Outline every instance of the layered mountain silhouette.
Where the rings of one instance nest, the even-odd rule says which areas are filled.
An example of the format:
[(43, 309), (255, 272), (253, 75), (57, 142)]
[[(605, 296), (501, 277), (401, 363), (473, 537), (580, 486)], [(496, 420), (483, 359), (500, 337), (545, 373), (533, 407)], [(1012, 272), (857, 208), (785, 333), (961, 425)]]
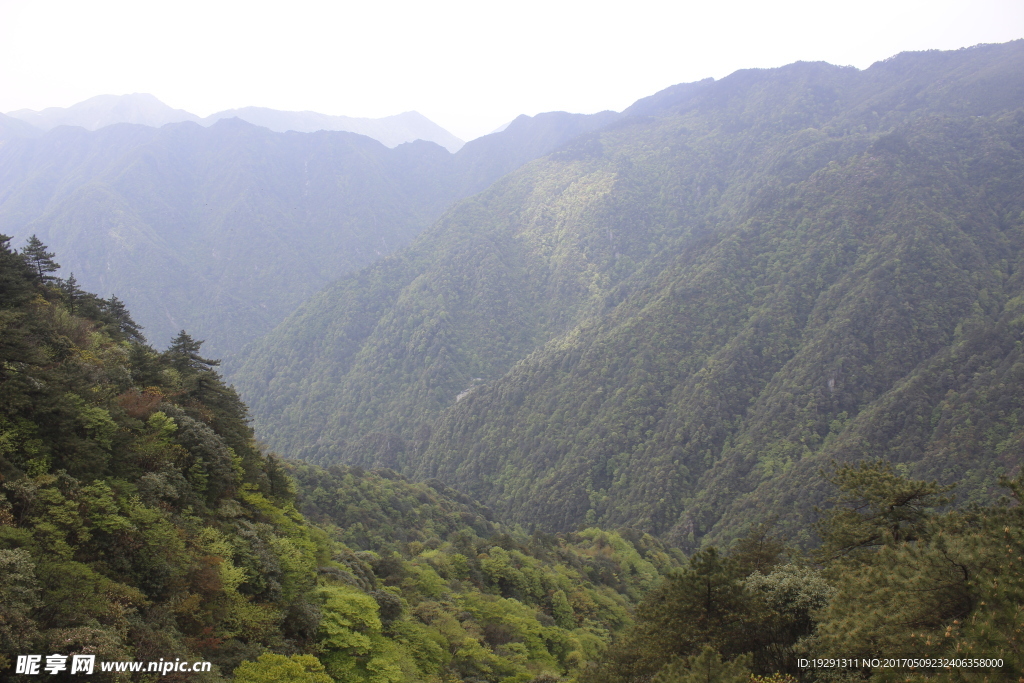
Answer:
[(466, 143), (417, 112), (413, 111), (376, 119), (326, 115), (310, 111), (292, 112), (259, 107), (247, 107), (219, 112), (202, 119), (201, 123), (207, 126), (221, 119), (236, 117), (248, 122), (279, 132), (314, 132), (323, 130), (352, 132), (367, 136), (379, 141), (389, 148), (403, 143), (421, 140), (435, 142), (454, 154)]
[(0, 221), (19, 247), (33, 233), (59, 255), (65, 277), (73, 273), (81, 285), (104, 296), (115, 294), (127, 303), (153, 343), (163, 345), (183, 327), (207, 342), (207, 352), (225, 357), (272, 328), (306, 298), (331, 281), (398, 250), (443, 213), (448, 206), (583, 131), (605, 124), (609, 115), (586, 116), (554, 113), (520, 119), (510, 130), (476, 139), (453, 154), (429, 141), (408, 142), (391, 149), (368, 137), (349, 132), (279, 133), (231, 117), (206, 128), (190, 121), (155, 127), (117, 123), (95, 131), (63, 126), (42, 133), (11, 117), (0, 118), (0, 180)]
[(95, 130), (118, 123), (130, 123), (155, 127), (187, 121), (209, 126), (223, 119), (236, 118), (279, 132), (315, 132), (323, 130), (353, 132), (373, 138), (390, 147), (420, 139), (437, 143), (454, 153), (465, 143), (416, 111), (376, 119), (326, 115), (310, 111), (294, 112), (258, 107), (248, 107), (221, 111), (206, 117), (200, 117), (186, 111), (169, 107), (151, 94), (135, 93), (119, 96), (102, 94), (66, 108), (54, 107), (36, 111), (26, 109), (9, 112), (7, 116), (23, 121), (43, 131), (62, 125), (79, 126), (89, 130)]
[(33, 137), (42, 133), (39, 129), (19, 119), (0, 114), (0, 141), (14, 138), (29, 137)]
[(201, 118), (184, 110), (171, 108), (151, 94), (136, 93), (124, 95), (100, 95), (67, 107), (52, 107), (37, 111), (25, 109), (8, 112), (8, 116), (21, 120), (43, 131), (64, 125), (82, 127), (88, 130), (95, 130), (117, 123), (129, 123), (157, 127), (170, 123), (189, 121), (199, 122)]

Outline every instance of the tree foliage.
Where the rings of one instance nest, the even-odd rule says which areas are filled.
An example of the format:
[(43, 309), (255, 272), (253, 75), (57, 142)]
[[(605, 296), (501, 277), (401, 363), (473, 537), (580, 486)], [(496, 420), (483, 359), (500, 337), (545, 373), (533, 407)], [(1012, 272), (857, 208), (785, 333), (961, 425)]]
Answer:
[(611, 635), (629, 627), (632, 606), (683, 558), (649, 535), (591, 529), (563, 536), (531, 535), (497, 524), (488, 509), (438, 482), (413, 483), (392, 471), (286, 463), (262, 450), (253, 439), (245, 407), (201, 351), (201, 343), (182, 331), (162, 354), (144, 344), (125, 309), (86, 292), (39, 281), (26, 260), (1, 241), (0, 283), (11, 295), (0, 302), (5, 328), (0, 377), (0, 677), (7, 681), (16, 656), (29, 653), (96, 654), (99, 660), (207, 660), (215, 666), (205, 679), (398, 682), (476, 680), (494, 683), (577, 676), (600, 658)]
[(21, 252), (37, 279), (41, 283), (48, 283), (57, 279), (52, 274), (61, 268), (53, 259), (54, 253), (47, 251), (47, 248), (39, 238), (34, 234), (29, 237)]
[[(938, 507), (948, 500), (943, 486), (906, 477), (876, 460), (852, 465), (837, 465), (829, 478), (836, 488), (818, 526), (823, 541), (814, 558), (791, 556), (788, 562), (777, 555), (769, 567), (751, 571), (744, 557), (759, 534), (756, 529), (724, 556), (712, 547), (691, 556), (689, 566), (667, 577), (637, 608), (636, 623), (614, 642), (600, 665), (585, 674), (584, 680), (600, 683), (638, 683), (642, 681), (702, 680), (851, 681), (1016, 681), (1024, 671), (1022, 611), (1024, 590), (1020, 569), (1024, 553), (1023, 474), (1005, 482), (1014, 499), (990, 506)], [(903, 663), (869, 666), (866, 661), (887, 659), (960, 659), (964, 664), (930, 667)], [(845, 667), (800, 666), (799, 659), (847, 660)], [(850, 507), (851, 502), (874, 502)]]

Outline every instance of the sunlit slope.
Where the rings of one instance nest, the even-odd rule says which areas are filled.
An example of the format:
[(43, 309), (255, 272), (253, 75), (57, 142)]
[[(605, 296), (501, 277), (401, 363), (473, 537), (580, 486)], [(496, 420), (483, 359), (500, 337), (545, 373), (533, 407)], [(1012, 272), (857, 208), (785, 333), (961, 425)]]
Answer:
[[(447, 215), (424, 242), (426, 249), (406, 251), (335, 284), (308, 302), (257, 346), (235, 380), (250, 396), (260, 423), (281, 426), (274, 444), (284, 451), (312, 455), (322, 447), (325, 454), (377, 431), (411, 436), (415, 428), (427, 425), (456, 395), (480, 381), (493, 379), (536, 346), (567, 328), (577, 315), (566, 303), (582, 308), (603, 290), (608, 274), (581, 256), (580, 231), (600, 209), (600, 199), (607, 191), (612, 177), (604, 164), (584, 161), (568, 165), (541, 163), (550, 172), (537, 184), (531, 176), (513, 178)], [(491, 220), (496, 213), (499, 217), (491, 232), (479, 232), (480, 220)], [(567, 221), (579, 226), (574, 235), (561, 229)], [(564, 198), (557, 207), (548, 200), (556, 194)], [(597, 239), (594, 247), (608, 251)]]
[[(832, 456), (883, 454), (948, 480), (970, 475), (970, 491), (985, 492), (1013, 449), (1021, 382), (1014, 383), (1016, 264), (1021, 244), (1021, 117), (1024, 49), (1017, 43), (946, 53), (905, 54), (861, 72), (817, 63), (738, 73), (721, 81), (677, 86), (633, 106), (628, 117), (525, 167), (451, 212), (406, 250), (320, 294), (267, 338), (236, 378), (270, 443), (284, 452), (326, 462), (340, 460), (397, 467), (417, 476), (435, 476), (470, 492), (515, 521), (563, 529), (585, 522), (632, 524), (694, 543), (755, 514), (799, 515), (814, 501), (817, 469)], [(980, 443), (958, 427), (991, 423)]]
[(1024, 369), (1019, 342), (1024, 325), (1020, 253), (1024, 237), (1020, 124), (1014, 116), (995, 121), (923, 124), (885, 138), (862, 154), (830, 166), (705, 243), (681, 254), (652, 284), (617, 306), (610, 314), (528, 357), (499, 381), (474, 393), (448, 412), (435, 428), (425, 455), (408, 465), (418, 474), (453, 482), (518, 520), (565, 528), (586, 520), (638, 525), (685, 541), (738, 529), (753, 516), (803, 514), (818, 495), (817, 473), (832, 458), (885, 456), (907, 465), (915, 475), (965, 483), (965, 493), (982, 496), (1018, 464), (1023, 432), (1019, 426)]

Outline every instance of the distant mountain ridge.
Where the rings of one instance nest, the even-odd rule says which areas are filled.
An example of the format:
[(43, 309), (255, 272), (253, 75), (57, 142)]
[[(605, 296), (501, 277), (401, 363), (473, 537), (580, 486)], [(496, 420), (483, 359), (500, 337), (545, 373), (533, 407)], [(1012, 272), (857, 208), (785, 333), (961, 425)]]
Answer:
[(235, 117), (276, 132), (288, 132), (346, 131), (368, 136), (392, 148), (404, 143), (419, 139), (437, 143), (454, 154), (466, 143), (419, 113), (412, 111), (380, 118), (360, 118), (327, 115), (311, 111), (283, 111), (260, 107), (246, 107), (238, 109), (227, 110), (210, 115), (199, 122), (207, 126), (221, 119)]
[(187, 121), (209, 126), (225, 118), (238, 118), (276, 132), (316, 132), (321, 130), (353, 132), (370, 137), (391, 148), (420, 139), (436, 143), (455, 153), (465, 143), (418, 112), (412, 111), (377, 119), (327, 115), (311, 111), (284, 111), (261, 107), (248, 107), (221, 111), (206, 117), (200, 117), (187, 111), (170, 107), (151, 94), (135, 93), (123, 95), (100, 95), (65, 108), (53, 107), (38, 111), (25, 109), (8, 112), (6, 116), (26, 122), (41, 130), (46, 131), (61, 125), (79, 126), (91, 131), (118, 123), (130, 123), (154, 127)]
[(171, 108), (151, 94), (143, 93), (121, 95), (100, 95), (66, 107), (51, 107), (38, 111), (24, 109), (8, 112), (7, 116), (24, 121), (44, 131), (63, 125), (79, 126), (92, 131), (117, 123), (129, 123), (155, 127), (186, 121), (200, 122), (201, 118), (184, 110)]
[(73, 272), (81, 286), (126, 300), (152, 343), (162, 345), (183, 327), (208, 343), (203, 349), (215, 357), (227, 357), (274, 326), (307, 297), (331, 281), (399, 249), (443, 213), (452, 202), (476, 192), (530, 160), (609, 120), (608, 114), (590, 116), (559, 112), (520, 118), (507, 131), (477, 138), (454, 155), (435, 143), (420, 140), (390, 149), (367, 136), (349, 132), (279, 133), (230, 117), (205, 128), (190, 121), (157, 128), (121, 123), (94, 131), (62, 126), (44, 133), (19, 120), (0, 115), (0, 222), (18, 247), (34, 232), (58, 255), (64, 277)]
[(24, 121), (4, 114), (0, 114), (0, 141), (15, 138), (35, 137), (43, 132), (39, 129)]

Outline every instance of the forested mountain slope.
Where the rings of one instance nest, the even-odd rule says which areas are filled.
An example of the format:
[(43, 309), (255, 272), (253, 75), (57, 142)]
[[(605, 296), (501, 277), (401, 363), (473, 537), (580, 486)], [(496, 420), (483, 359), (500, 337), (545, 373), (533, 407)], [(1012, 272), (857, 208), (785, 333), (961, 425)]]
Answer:
[(655, 281), (614, 308), (606, 317), (529, 356), (500, 380), (468, 396), (439, 420), (423, 457), (406, 461), (413, 471), (453, 482), (521, 521), (542, 521), (558, 529), (585, 520), (635, 524), (692, 543), (706, 533), (727, 535), (753, 516), (809, 512), (818, 472), (832, 458), (883, 456), (905, 464), (912, 473), (965, 484), (964, 493), (983, 495), (1020, 464), (1023, 433), (1018, 426), (1024, 365), (1020, 356), (1024, 210), (1020, 120), (1012, 117), (993, 123), (931, 123), (904, 129), (843, 164), (821, 171), (769, 208), (756, 210), (741, 225), (683, 253)]
[(964, 494), (984, 498), (1021, 455), (1021, 248), (1024, 244), (1024, 42), (956, 51), (902, 54), (863, 71), (817, 63), (739, 72), (725, 79), (676, 86), (636, 104), (618, 121), (528, 165), (450, 212), (407, 249), (340, 281), (312, 299), (256, 347), (236, 379), (253, 408), (261, 431), (276, 448), (317, 461), (381, 464), (457, 485), (513, 520), (560, 529), (595, 521), (634, 525), (688, 544), (730, 536), (753, 515), (782, 515), (795, 531), (818, 492), (817, 470), (832, 457), (884, 456), (919, 474), (965, 481)]
[[(102, 681), (153, 680), (149, 662), (207, 663), (203, 672), (161, 671), (167, 680), (234, 681), (241, 683), (290, 680), (380, 683), (573, 679), (597, 662), (613, 635), (631, 626), (632, 606), (683, 559), (651, 536), (591, 529), (564, 536), (524, 535), (499, 524), (485, 508), (437, 482), (412, 484), (393, 472), (339, 467), (290, 466), (256, 446), (243, 405), (200, 352), (202, 346), (183, 331), (163, 354), (141, 342), (136, 324), (117, 299), (103, 300), (53, 276), (46, 249), (18, 255), (0, 234), (0, 681), (24, 680), (18, 658), (39, 654), (39, 672), (66, 680), (75, 654), (95, 657), (93, 679)], [(116, 662), (142, 665), (141, 674), (108, 668)]]
[[(246, 423), (246, 409), (185, 332), (162, 354), (140, 341), (137, 326), (118, 299), (103, 300), (54, 275), (53, 257), (40, 242), (18, 255), (0, 234), (0, 662), (0, 682), (46, 674), (62, 681), (82, 674), (99, 681), (197, 681), (343, 683), (523, 683), (560, 680), (570, 683), (627, 683), (708, 678), (739, 683), (835, 682), (834, 670), (808, 672), (797, 657), (868, 657), (913, 645), (915, 657), (957, 658), (978, 677), (1012, 681), (1024, 674), (1019, 618), (1024, 586), (1018, 566), (1024, 550), (1024, 480), (1005, 481), (1014, 503), (943, 511), (950, 488), (901, 476), (888, 462), (863, 462), (829, 469), (833, 506), (815, 522), (823, 545), (810, 557), (785, 546), (768, 525), (754, 525), (727, 550), (706, 548), (688, 557), (648, 534), (590, 528), (564, 534), (529, 533), (504, 525), (489, 509), (438, 481), (410, 482), (393, 470), (288, 462), (261, 451)], [(852, 663), (841, 680), (891, 680), (894, 667), (909, 681), (961, 680), (944, 669)]]
[(453, 155), (435, 144), (419, 141), (390, 149), (367, 137), (344, 132), (276, 133), (230, 118), (207, 128), (191, 123), (172, 124), (159, 129), (122, 123), (93, 132), (66, 126), (32, 136), (24, 123), (4, 116), (0, 124), (0, 220), (19, 246), (33, 233), (63, 256), (64, 273), (74, 273), (82, 287), (108, 295), (115, 293), (129, 304), (152, 342), (163, 345), (184, 326), (193, 331), (215, 355), (229, 354), (273, 327), (308, 296), (338, 276), (365, 266), (406, 244), (457, 199), (476, 191), (576, 134), (606, 122), (606, 117), (554, 113), (521, 120), (515, 129), (478, 139)]

